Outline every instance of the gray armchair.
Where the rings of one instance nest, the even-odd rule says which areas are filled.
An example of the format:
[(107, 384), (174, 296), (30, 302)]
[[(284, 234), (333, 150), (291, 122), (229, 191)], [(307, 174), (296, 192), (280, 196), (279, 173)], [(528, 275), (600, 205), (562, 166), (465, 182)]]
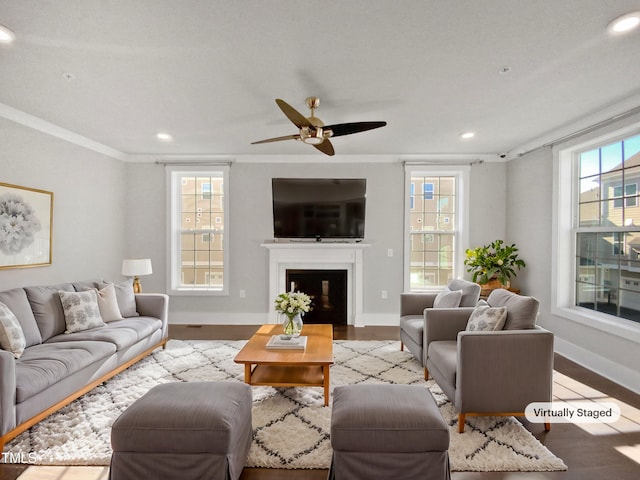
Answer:
[[(425, 337), (425, 309), (432, 309), (438, 293), (401, 293), (400, 331), (401, 351), (406, 347), (422, 365), (426, 367), (426, 356), (423, 348), (426, 344)], [(459, 307), (475, 307), (479, 299), (481, 288), (478, 284), (460, 279), (455, 279), (450, 281), (447, 287), (450, 291), (461, 291)], [(425, 369), (425, 379), (427, 379), (427, 373)], [(470, 313), (473, 309), (466, 310)]]
[[(506, 306), (507, 312), (506, 323), (501, 331), (465, 331), (472, 309), (445, 310), (431, 309), (425, 311), (425, 350), (427, 375), (431, 375), (454, 405), (458, 415), (458, 432), (464, 432), (466, 415), (524, 416), (525, 407), (532, 402), (550, 402), (552, 398), (553, 348), (553, 333), (535, 325), (540, 304), (536, 298), (517, 295), (503, 289), (493, 290), (486, 302), (492, 307)], [(546, 423), (545, 429), (550, 430), (550, 424)]]

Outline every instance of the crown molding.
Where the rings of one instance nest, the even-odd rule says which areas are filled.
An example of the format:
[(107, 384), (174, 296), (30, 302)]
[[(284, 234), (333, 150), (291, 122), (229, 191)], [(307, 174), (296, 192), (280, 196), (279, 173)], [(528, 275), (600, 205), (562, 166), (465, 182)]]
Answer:
[(63, 128), (32, 115), (4, 104), (0, 102), (0, 117), (6, 119), (71, 143), (96, 152), (121, 161), (127, 161), (128, 155), (120, 151)]

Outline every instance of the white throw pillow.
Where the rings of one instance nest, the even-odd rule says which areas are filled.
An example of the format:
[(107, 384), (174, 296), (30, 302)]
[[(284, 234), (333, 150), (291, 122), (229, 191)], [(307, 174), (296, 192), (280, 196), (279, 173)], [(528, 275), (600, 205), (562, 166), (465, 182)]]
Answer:
[(66, 329), (65, 333), (72, 333), (98, 327), (105, 325), (100, 314), (96, 290), (93, 289), (81, 292), (76, 292), (58, 291), (64, 312), (65, 317)]
[(466, 329), (468, 331), (495, 331), (502, 330), (506, 321), (507, 315), (507, 307), (502, 307), (477, 306), (472, 313), (468, 321)]
[(102, 288), (109, 284), (113, 284), (115, 289), (117, 300), (122, 317), (126, 318), (139, 316), (136, 310), (137, 306), (136, 305), (135, 295), (133, 289), (133, 279), (129, 279), (117, 284), (109, 281), (105, 281), (99, 286)]
[(116, 290), (114, 284), (106, 284), (108, 285), (99, 290), (92, 288), (83, 288), (82, 291), (95, 290), (97, 294), (97, 300), (100, 313), (103, 321), (108, 323), (108, 322), (125, 319), (124, 318), (121, 313), (117, 300)]
[(0, 348), (13, 354), (14, 358), (19, 358), (26, 347), (26, 340), (22, 329), (16, 317), (13, 313), (4, 303), (0, 302)]
[(438, 293), (434, 300), (433, 307), (436, 308), (455, 308), (459, 307), (462, 297), (462, 291), (458, 290), (453, 291), (446, 288), (442, 292)]

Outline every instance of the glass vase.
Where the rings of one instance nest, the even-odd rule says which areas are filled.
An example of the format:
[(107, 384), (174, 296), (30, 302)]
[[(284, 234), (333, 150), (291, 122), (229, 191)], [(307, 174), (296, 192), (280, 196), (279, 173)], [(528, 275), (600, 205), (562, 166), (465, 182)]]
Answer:
[(298, 313), (293, 315), (283, 315), (284, 318), (283, 323), (283, 331), (285, 337), (294, 338), (299, 336), (302, 329), (303, 323), (301, 314)]

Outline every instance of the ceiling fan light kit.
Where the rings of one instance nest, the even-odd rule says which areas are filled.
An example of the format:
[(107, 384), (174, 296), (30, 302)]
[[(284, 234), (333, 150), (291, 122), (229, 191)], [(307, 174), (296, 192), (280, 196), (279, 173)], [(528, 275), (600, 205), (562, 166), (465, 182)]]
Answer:
[(358, 122), (330, 125), (326, 126), (319, 118), (315, 116), (315, 109), (320, 105), (320, 99), (317, 97), (308, 97), (305, 102), (311, 113), (310, 117), (305, 117), (284, 101), (280, 99), (276, 99), (276, 103), (287, 117), (299, 130), (298, 134), (283, 136), (252, 142), (252, 144), (268, 143), (286, 140), (298, 140), (313, 146), (324, 154), (332, 156), (335, 152), (331, 143), (328, 139), (331, 137), (347, 135), (361, 132), (385, 126), (386, 122), (382, 121), (368, 122)]

